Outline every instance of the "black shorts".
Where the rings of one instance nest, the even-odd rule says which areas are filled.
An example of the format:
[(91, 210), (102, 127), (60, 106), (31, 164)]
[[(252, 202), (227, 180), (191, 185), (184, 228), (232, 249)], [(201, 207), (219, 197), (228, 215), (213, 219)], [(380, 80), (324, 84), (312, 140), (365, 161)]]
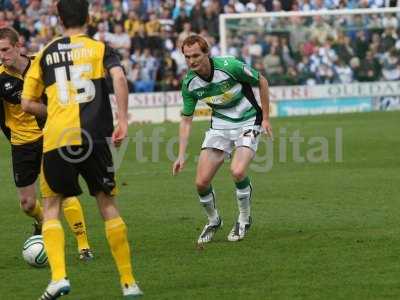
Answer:
[(90, 146), (72, 146), (60, 148), (44, 153), (43, 158), (43, 172), (45, 184), (41, 183), (42, 193), (44, 197), (50, 197), (49, 192), (45, 186), (49, 187), (53, 193), (62, 195), (68, 197), (80, 195), (82, 192), (78, 178), (80, 174), (83, 177), (87, 184), (89, 191), (92, 196), (96, 196), (99, 192), (103, 192), (109, 195), (114, 195), (116, 186), (111, 151), (106, 143), (97, 143)]
[(35, 183), (36, 179), (37, 179), (40, 172), (41, 163), (43, 147), (43, 140), (39, 139), (38, 141), (26, 144), (20, 145), (11, 145), (12, 160), (15, 185), (18, 187), (25, 187)]

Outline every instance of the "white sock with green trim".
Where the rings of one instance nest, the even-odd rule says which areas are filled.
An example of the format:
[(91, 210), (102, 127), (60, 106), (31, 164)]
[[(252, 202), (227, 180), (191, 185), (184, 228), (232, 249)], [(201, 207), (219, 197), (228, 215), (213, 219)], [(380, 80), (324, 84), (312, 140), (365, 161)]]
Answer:
[(252, 188), (251, 186), (249, 177), (244, 178), (241, 182), (235, 182), (236, 188), (236, 195), (239, 212), (239, 216), (238, 221), (241, 223), (245, 223), (245, 224), (249, 223), (250, 211), (251, 211), (250, 202), (252, 192)]
[(209, 224), (216, 225), (217, 225), (219, 221), (219, 217), (218, 212), (216, 208), (215, 194), (213, 189), (211, 185), (205, 192), (198, 192), (199, 196), (200, 204), (202, 205), (207, 216), (209, 221)]

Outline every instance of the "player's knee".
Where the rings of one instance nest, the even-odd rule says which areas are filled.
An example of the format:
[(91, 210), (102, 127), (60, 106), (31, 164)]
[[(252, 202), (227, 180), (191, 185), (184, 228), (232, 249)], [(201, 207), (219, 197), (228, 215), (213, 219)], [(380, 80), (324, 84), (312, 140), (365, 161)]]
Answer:
[(115, 199), (111, 196), (104, 193), (105, 192), (101, 192), (95, 195), (98, 203), (98, 207), (103, 220), (108, 220), (120, 217), (119, 211), (116, 205)]
[(210, 184), (211, 183), (207, 180), (203, 180), (205, 179), (198, 178), (195, 183), (196, 187), (199, 192), (201, 192), (208, 189)]
[(235, 182), (237, 182), (243, 180), (245, 178), (246, 174), (245, 170), (244, 170), (240, 168), (231, 168), (231, 174)]
[(33, 211), (35, 207), (36, 201), (35, 197), (27, 196), (21, 196), (20, 199), (20, 204), (21, 208), (25, 213), (29, 213)]

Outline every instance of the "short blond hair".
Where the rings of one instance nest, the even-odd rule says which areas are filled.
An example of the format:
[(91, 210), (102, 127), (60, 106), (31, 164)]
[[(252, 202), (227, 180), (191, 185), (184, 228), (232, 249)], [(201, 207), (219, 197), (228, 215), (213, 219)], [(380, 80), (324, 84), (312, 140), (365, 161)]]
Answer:
[(17, 31), (14, 28), (10, 27), (2, 27), (4, 28), (0, 28), (0, 40), (3, 39), (8, 39), (13, 46), (14, 46), (18, 43), (19, 39), (19, 35)]

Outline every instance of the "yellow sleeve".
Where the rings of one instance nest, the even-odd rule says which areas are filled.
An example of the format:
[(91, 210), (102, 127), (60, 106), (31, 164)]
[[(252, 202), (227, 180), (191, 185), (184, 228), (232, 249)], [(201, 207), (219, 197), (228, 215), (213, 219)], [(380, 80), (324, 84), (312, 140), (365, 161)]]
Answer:
[(36, 101), (40, 101), (42, 95), (45, 87), (42, 76), (42, 70), (40, 64), (40, 62), (42, 55), (38, 54), (34, 59), (25, 77), (22, 94), (22, 98), (26, 100)]
[(132, 33), (130, 31), (131, 29), (130, 22), (129, 20), (125, 20), (124, 22), (124, 26), (125, 32), (127, 32), (128, 34)]

